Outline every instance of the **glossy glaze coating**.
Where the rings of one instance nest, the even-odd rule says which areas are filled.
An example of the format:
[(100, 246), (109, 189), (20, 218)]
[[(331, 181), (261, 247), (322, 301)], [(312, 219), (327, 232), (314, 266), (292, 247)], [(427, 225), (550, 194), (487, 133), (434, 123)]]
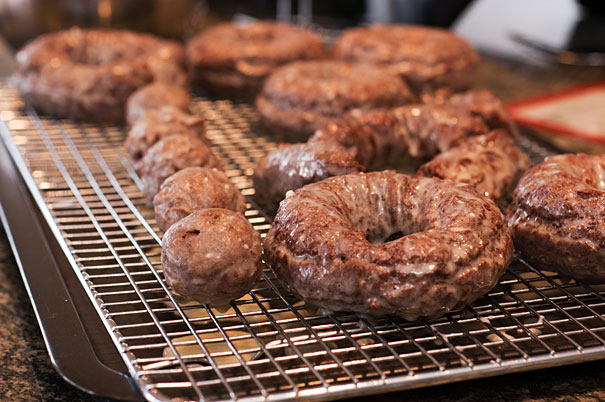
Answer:
[(124, 109), (128, 96), (138, 88), (153, 81), (180, 82), (186, 77), (183, 72), (184, 58), (184, 48), (176, 42), (161, 40), (150, 35), (114, 30), (86, 30), (75, 28), (69, 30), (43, 35), (30, 42), (17, 54), (16, 77), (17, 86), (21, 97), (40, 111), (62, 117), (95, 121), (120, 121), (124, 119)]
[(357, 171), (363, 171), (364, 169), (347, 150), (335, 143), (302, 143), (282, 147), (259, 160), (254, 170), (253, 179), (255, 191), (255, 199), (268, 211), (275, 211), (278, 205), (288, 190), (292, 190), (307, 184), (319, 181), (328, 177), (337, 176)]
[(387, 67), (390, 71), (402, 77), (415, 92), (431, 91), (443, 87), (453, 90), (461, 90), (469, 88), (475, 81), (480, 58), (468, 42), (449, 31), (437, 28), (403, 25), (375, 25), (368, 27), (359, 27), (346, 30), (336, 42), (333, 51), (335, 57), (349, 61), (372, 63)]
[(164, 276), (168, 284), (177, 292), (187, 298), (214, 305), (223, 305), (242, 296), (252, 289), (262, 272), (261, 261), (262, 246), (259, 234), (241, 213), (219, 208), (212, 208), (197, 211), (171, 226), (162, 239), (162, 264)]
[(539, 268), (558, 271), (575, 278), (598, 283), (605, 283), (605, 155), (565, 154), (547, 158), (544, 162), (530, 169), (521, 179), (513, 194), (513, 200), (508, 210), (508, 219), (516, 249), (522, 257)]
[(273, 70), (279, 66), (295, 60), (314, 59), (325, 57), (325, 51), (321, 36), (310, 31), (288, 24), (264, 21), (245, 24), (227, 23), (219, 24), (200, 33), (189, 42), (187, 48), (187, 58), (193, 82), (218, 95), (243, 96), (256, 95), (260, 90), (265, 79)]
[(161, 107), (171, 106), (181, 110), (186, 113), (190, 112), (191, 97), (187, 91), (180, 86), (161, 82), (155, 82), (138, 89), (129, 96), (126, 107), (126, 116), (127, 122), (131, 125), (135, 124), (137, 120), (144, 116), (148, 111), (163, 108)]
[(140, 172), (141, 166), (141, 162), (148, 149), (164, 137), (171, 135), (184, 135), (194, 137), (199, 139), (205, 141), (205, 121), (201, 117), (184, 112), (180, 109), (173, 106), (166, 106), (159, 109), (152, 109), (139, 118), (129, 131), (124, 144), (129, 157), (136, 170)]
[(413, 100), (413, 96), (405, 84), (396, 76), (377, 66), (325, 60), (326, 61), (308, 61), (291, 63), (274, 71), (265, 82), (262, 92), (257, 99), (256, 106), (265, 125), (275, 131), (283, 134), (291, 141), (304, 141), (317, 129), (332, 120), (355, 108), (370, 109), (392, 107), (408, 103)]
[(313, 134), (308, 142), (336, 142), (350, 150), (359, 162), (371, 169), (383, 169), (387, 167), (414, 167), (470, 137), (486, 133), (488, 128), (480, 117), (470, 114), (468, 110), (447, 104), (437, 105), (416, 104), (389, 109), (384, 109), (368, 112), (354, 111), (340, 119), (327, 124)]
[[(375, 315), (396, 314), (410, 320), (426, 317), (436, 317), (472, 302), (494, 286), (513, 257), (512, 240), (501, 212), (493, 202), (480, 195), (470, 186), (434, 178), (415, 178), (390, 171), (367, 173), (352, 173), (308, 185), (288, 194), (282, 203), (264, 243), (265, 258), (285, 284), (305, 300), (332, 311), (351, 311)], [(404, 236), (384, 243), (393, 233), (399, 233)]]
[(198, 139), (189, 136), (177, 135), (172, 135), (166, 137), (158, 142), (149, 149), (142, 161), (141, 175), (144, 186), (144, 191), (148, 202), (151, 206), (154, 197), (158, 192), (162, 183), (169, 177), (175, 173), (187, 167), (198, 167), (221, 168), (221, 164), (212, 151), (205, 143)]
[(245, 199), (238, 189), (234, 186), (224, 172), (215, 168), (199, 167), (188, 167), (177, 172), (165, 180), (162, 184), (159, 191), (153, 199), (153, 203), (157, 226), (164, 232), (175, 223), (199, 209), (214, 208), (223, 208), (244, 214), (246, 207)]
[(487, 134), (470, 138), (459, 145), (448, 150), (438, 155), (429, 162), (421, 166), (417, 173), (418, 176), (437, 177), (471, 185), (482, 194), (494, 200), (502, 207), (506, 205), (509, 197), (522, 174), (530, 165), (529, 157), (517, 146), (513, 138), (503, 130), (496, 130)]

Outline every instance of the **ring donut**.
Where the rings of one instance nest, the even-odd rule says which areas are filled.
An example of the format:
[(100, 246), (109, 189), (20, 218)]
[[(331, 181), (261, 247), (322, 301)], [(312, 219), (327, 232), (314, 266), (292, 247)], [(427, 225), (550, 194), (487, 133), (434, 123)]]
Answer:
[[(512, 241), (504, 217), (496, 205), (467, 185), (434, 178), (416, 178), (390, 171), (366, 173), (351, 173), (308, 185), (288, 194), (281, 204), (264, 244), (266, 260), (288, 287), (307, 301), (332, 311), (350, 311), (375, 315), (396, 314), (410, 320), (426, 317), (433, 318), (466, 305), (487, 292), (494, 286), (513, 257)], [(387, 241), (395, 233), (403, 236), (395, 240)]]
[(347, 29), (336, 42), (333, 51), (336, 58), (354, 62), (374, 63), (386, 67), (393, 73), (399, 76), (417, 93), (430, 92), (440, 88), (456, 91), (467, 89), (474, 83), (480, 60), (479, 56), (469, 43), (449, 31), (443, 29), (404, 25), (376, 25), (372, 26)]
[(527, 261), (539, 268), (555, 270), (574, 278), (601, 283), (605, 282), (605, 155), (565, 154), (549, 157), (543, 162), (530, 169), (521, 179), (513, 194), (513, 200), (508, 210), (509, 223), (517, 252)]
[(215, 94), (240, 97), (245, 96), (254, 96), (260, 91), (264, 80), (273, 70), (281, 65), (297, 60), (322, 58), (326, 55), (321, 36), (310, 31), (288, 24), (264, 21), (245, 24), (223, 23), (204, 31), (192, 39), (187, 46), (187, 59), (193, 82)]
[(381, 108), (393, 107), (409, 103), (414, 99), (408, 88), (397, 76), (390, 74), (382, 68), (372, 65), (330, 60), (321, 61), (303, 61), (291, 63), (276, 70), (266, 80), (261, 94), (256, 98), (256, 107), (265, 126), (275, 132), (284, 135), (288, 141), (299, 141), (308, 139), (313, 132), (327, 123), (349, 111), (359, 108), (367, 110)]
[(23, 100), (42, 112), (61, 117), (93, 121), (120, 121), (124, 119), (124, 109), (127, 99), (136, 89), (153, 81), (183, 82), (184, 48), (176, 42), (161, 40), (149, 35), (117, 30), (86, 30), (74, 28), (69, 30), (43, 35), (29, 43), (17, 54), (16, 75), (18, 91)]

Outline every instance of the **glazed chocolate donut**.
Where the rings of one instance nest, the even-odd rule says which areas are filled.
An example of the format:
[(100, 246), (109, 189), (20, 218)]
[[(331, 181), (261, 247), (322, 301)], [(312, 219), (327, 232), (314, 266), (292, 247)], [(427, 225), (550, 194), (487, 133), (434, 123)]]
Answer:
[(153, 199), (158, 192), (162, 183), (169, 177), (180, 170), (190, 167), (198, 167), (221, 168), (221, 164), (212, 151), (205, 143), (198, 139), (189, 136), (177, 135), (172, 135), (166, 137), (158, 142), (149, 149), (142, 161), (141, 175), (144, 186), (144, 191), (149, 205), (152, 205)]
[(476, 89), (437, 98), (433, 97), (427, 104), (447, 104), (467, 111), (472, 115), (480, 117), (490, 129), (502, 129), (508, 132), (514, 137), (518, 136), (518, 131), (501, 100), (496, 97), (492, 92), (482, 89)]
[(188, 167), (177, 172), (163, 182), (158, 193), (153, 197), (153, 203), (157, 226), (164, 232), (175, 223), (199, 209), (216, 208), (227, 209), (244, 214), (246, 207), (245, 199), (238, 189), (233, 185), (225, 173), (215, 168), (197, 167)]
[(328, 177), (337, 176), (358, 171), (363, 171), (364, 167), (357, 162), (346, 149), (335, 143), (329, 142), (319, 142), (317, 143), (301, 143), (283, 147), (259, 160), (253, 174), (253, 179), (255, 191), (255, 200), (268, 211), (275, 211), (287, 191), (295, 189), (307, 184), (323, 180)]
[(179, 86), (161, 82), (155, 82), (138, 89), (129, 96), (126, 107), (126, 116), (127, 122), (131, 125), (135, 124), (137, 120), (144, 116), (148, 111), (163, 108), (161, 107), (171, 106), (181, 110), (186, 113), (190, 112), (191, 97), (186, 90)]
[(513, 194), (513, 200), (508, 210), (508, 219), (517, 252), (526, 260), (538, 268), (557, 271), (574, 278), (596, 283), (605, 283), (605, 155), (566, 154), (549, 157), (543, 162), (532, 168), (523, 176)]
[(187, 45), (187, 58), (193, 82), (215, 94), (242, 97), (254, 96), (259, 92), (266, 77), (278, 66), (297, 60), (323, 58), (325, 54), (322, 39), (319, 35), (292, 25), (273, 22), (254, 22), (246, 24), (223, 23), (204, 31), (193, 38)]
[(179, 109), (173, 106), (166, 106), (159, 109), (152, 109), (139, 118), (129, 131), (125, 143), (125, 148), (130, 159), (133, 163), (136, 170), (140, 171), (143, 158), (149, 148), (163, 138), (170, 135), (182, 135), (194, 137), (199, 139), (205, 141), (205, 122), (203, 118), (186, 113)]
[(176, 42), (161, 40), (149, 35), (122, 31), (100, 30), (85, 30), (74, 28), (69, 30), (43, 35), (29, 43), (17, 54), (16, 77), (17, 87), (23, 100), (42, 112), (62, 117), (95, 121), (120, 121), (124, 119), (124, 109), (128, 96), (138, 88), (153, 81), (178, 80), (179, 73), (183, 77), (184, 49)]
[[(415, 178), (390, 171), (368, 173), (355, 173), (331, 178), (305, 186), (287, 195), (281, 205), (264, 243), (264, 252), (266, 260), (285, 284), (306, 301), (332, 311), (350, 311), (375, 315), (396, 314), (410, 320), (426, 317), (434, 318), (472, 302), (495, 286), (513, 256), (512, 240), (504, 218), (496, 205), (467, 185), (434, 178)], [(396, 233), (404, 236), (388, 242)]]
[(319, 61), (293, 62), (274, 71), (265, 82), (262, 92), (256, 100), (256, 106), (263, 122), (269, 129), (282, 134), (290, 141), (306, 140), (314, 131), (332, 120), (341, 116), (348, 111), (358, 108), (369, 109), (392, 107), (411, 102), (413, 98), (405, 84), (395, 76), (376, 66), (325, 60)]
[(432, 105), (416, 104), (390, 109), (385, 109), (364, 113), (355, 111), (322, 127), (310, 138), (308, 142), (335, 142), (347, 148), (359, 162), (370, 169), (383, 169), (387, 167), (416, 167), (441, 152), (454, 146), (470, 137), (485, 133), (490, 129), (480, 117), (473, 115), (467, 110), (449, 105)]
[(214, 305), (224, 305), (250, 291), (262, 273), (261, 260), (262, 245), (260, 235), (241, 213), (219, 208), (210, 208), (196, 211), (170, 227), (163, 237), (161, 261), (166, 282), (177, 292), (187, 298)]
[(335, 57), (348, 61), (372, 63), (387, 67), (391, 72), (400, 76), (417, 93), (433, 90), (444, 87), (454, 91), (468, 89), (474, 82), (480, 61), (480, 57), (468, 42), (448, 31), (436, 28), (400, 25), (385, 26), (380, 24), (375, 26), (347, 29), (336, 42), (333, 49)]
[[(488, 192), (493, 199), (504, 202), (512, 190), (519, 176), (527, 166), (528, 157), (510, 140), (498, 138), (498, 145), (506, 145), (502, 150), (493, 151), (493, 136), (486, 140), (473, 142), (472, 146), (463, 146), (469, 138), (485, 134), (493, 127), (508, 127), (508, 118), (501, 103), (492, 95), (483, 91), (460, 94), (453, 103), (445, 102), (404, 106), (367, 112), (354, 111), (316, 131), (306, 144), (297, 144), (280, 148), (258, 161), (253, 176), (256, 192), (255, 197), (267, 212), (275, 211), (279, 202), (288, 190), (293, 190), (303, 185), (333, 176), (355, 171), (395, 168), (413, 172), (420, 164), (429, 160), (438, 154), (458, 146), (481, 157), (483, 162), (495, 164), (490, 159), (495, 152), (503, 165), (496, 177), (479, 181), (483, 169), (476, 163), (469, 164), (476, 170), (472, 184), (478, 184), (481, 192)], [(467, 157), (457, 150), (440, 159), (459, 166), (456, 174), (447, 177), (456, 181), (468, 182), (470, 170), (460, 169)], [(481, 109), (474, 103), (482, 100), (489, 101), (490, 106)], [(502, 137), (511, 136), (508, 132), (498, 129)], [(330, 152), (324, 152), (329, 143)], [(492, 187), (486, 188), (488, 182)], [(336, 160), (338, 168), (334, 168)]]
[(530, 165), (529, 157), (517, 146), (513, 138), (503, 130), (496, 130), (484, 135), (471, 138), (457, 146), (438, 155), (429, 162), (420, 167), (416, 176), (437, 177), (471, 185), (482, 194), (492, 199), (503, 209), (507, 204), (508, 198), (523, 173)]

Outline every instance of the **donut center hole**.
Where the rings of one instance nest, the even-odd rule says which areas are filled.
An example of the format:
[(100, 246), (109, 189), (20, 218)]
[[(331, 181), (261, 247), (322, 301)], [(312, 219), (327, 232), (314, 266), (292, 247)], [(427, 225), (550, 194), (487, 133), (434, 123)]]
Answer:
[(365, 230), (367, 240), (374, 245), (378, 245), (391, 242), (412, 234), (422, 231), (420, 228), (409, 226), (411, 227), (399, 228), (388, 228), (386, 231), (385, 228), (376, 228), (373, 230)]
[(403, 232), (399, 231), (396, 232), (388, 236), (383, 242), (383, 243), (387, 243), (398, 239), (405, 236), (404, 235)]

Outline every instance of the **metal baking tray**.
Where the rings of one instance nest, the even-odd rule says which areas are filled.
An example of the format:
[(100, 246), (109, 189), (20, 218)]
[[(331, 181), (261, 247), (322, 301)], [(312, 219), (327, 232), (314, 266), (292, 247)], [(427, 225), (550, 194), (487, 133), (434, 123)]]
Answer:
[[(333, 399), (386, 392), (605, 358), (605, 285), (594, 286), (563, 277), (554, 272), (536, 270), (521, 260), (514, 261), (495, 289), (469, 307), (436, 320), (409, 322), (394, 316), (374, 318), (358, 314), (325, 312), (303, 302), (288, 292), (267, 266), (259, 283), (248, 295), (234, 302), (226, 311), (183, 300), (171, 293), (163, 279), (160, 261), (160, 233), (155, 223), (153, 211), (146, 206), (141, 181), (123, 153), (124, 128), (44, 118), (22, 103), (9, 81), (0, 81), (0, 134), (48, 229), (47, 240), (55, 240), (101, 321), (141, 395), (149, 401), (230, 400), (257, 401)], [(261, 130), (254, 107), (246, 103), (196, 98), (194, 110), (208, 120), (208, 136), (229, 177), (248, 199), (246, 216), (263, 237), (271, 226), (269, 220), (253, 205), (251, 176), (256, 160), (277, 147), (276, 139)], [(552, 151), (528, 138), (520, 137), (519, 142), (536, 163)], [(17, 246), (18, 254), (29, 254)]]

